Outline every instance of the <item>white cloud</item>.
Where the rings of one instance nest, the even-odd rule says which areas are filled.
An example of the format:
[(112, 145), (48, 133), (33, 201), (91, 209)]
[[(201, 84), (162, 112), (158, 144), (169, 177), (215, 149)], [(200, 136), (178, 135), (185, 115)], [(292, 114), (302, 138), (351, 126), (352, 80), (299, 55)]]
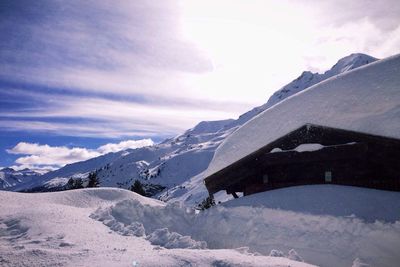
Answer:
[(100, 153), (96, 151), (90, 150), (83, 148), (70, 148), (63, 146), (58, 147), (54, 147), (47, 145), (42, 145), (35, 143), (31, 143), (21, 142), (11, 149), (6, 151), (11, 154), (22, 155), (28, 155), (18, 158), (15, 162), (18, 164), (28, 166), (34, 166), (38, 165), (41, 166), (45, 165), (54, 166), (63, 166), (63, 165), (92, 158), (100, 155)]
[(111, 152), (115, 152), (128, 149), (133, 149), (152, 145), (155, 143), (150, 139), (142, 139), (140, 140), (131, 140), (123, 141), (117, 144), (110, 143), (99, 147), (97, 150), (98, 151), (103, 154), (105, 154)]
[(139, 148), (152, 145), (155, 143), (150, 139), (142, 139), (140, 140), (128, 140), (117, 143), (111, 143), (101, 146), (96, 149), (91, 149), (76, 147), (71, 148), (64, 146), (56, 146), (42, 145), (35, 143), (20, 142), (11, 149), (6, 150), (9, 154), (22, 155), (27, 155), (18, 158), (14, 163), (18, 164), (12, 167), (18, 169), (28, 168), (36, 170), (52, 170), (64, 166), (64, 165), (86, 160), (105, 154), (112, 152), (117, 152), (122, 150)]

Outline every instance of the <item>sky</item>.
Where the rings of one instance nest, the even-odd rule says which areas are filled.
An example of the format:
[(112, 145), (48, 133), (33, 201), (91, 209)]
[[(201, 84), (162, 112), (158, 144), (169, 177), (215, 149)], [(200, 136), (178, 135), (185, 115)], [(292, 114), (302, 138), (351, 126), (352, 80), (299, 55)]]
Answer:
[(245, 0), (162, 0), (82, 0), (0, 0), (0, 167), (11, 166), (15, 168), (54, 169), (70, 163), (87, 159), (106, 153), (149, 145), (183, 132), (201, 121), (234, 118), (256, 106), (265, 103), (274, 92), (300, 75), (302, 71), (325, 72), (341, 58), (352, 53), (365, 53), (380, 59), (400, 52), (400, 6), (397, 0), (372, 1), (368, 0), (334, 1), (300, 0), (293, 1)]

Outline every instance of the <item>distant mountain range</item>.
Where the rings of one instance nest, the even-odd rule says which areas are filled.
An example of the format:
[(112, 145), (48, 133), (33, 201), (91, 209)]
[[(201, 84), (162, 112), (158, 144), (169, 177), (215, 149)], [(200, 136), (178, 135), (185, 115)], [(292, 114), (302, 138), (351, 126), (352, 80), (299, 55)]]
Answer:
[(9, 189), (21, 184), (25, 184), (37, 178), (40, 174), (40, 173), (33, 171), (29, 169), (25, 169), (17, 171), (12, 168), (7, 167), (9, 168), (4, 168), (0, 170), (0, 189)]
[[(305, 71), (297, 78), (274, 93), (265, 104), (248, 111), (235, 120), (231, 119), (218, 121), (205, 121), (201, 122), (193, 128), (176, 137), (168, 139), (157, 145), (142, 148), (111, 153), (85, 161), (69, 164), (57, 170), (39, 176), (35, 175), (16, 176), (10, 172), (0, 170), (0, 189), (16, 191), (53, 191), (63, 187), (70, 178), (86, 178), (89, 172), (96, 171), (102, 186), (113, 187), (129, 188), (136, 179), (145, 184), (145, 188), (153, 193), (155, 197), (167, 201), (180, 201), (190, 205), (194, 205), (206, 197), (207, 192), (203, 184), (203, 172), (208, 166), (217, 148), (224, 140), (228, 136), (242, 125), (265, 110), (289, 97), (298, 93), (307, 88), (334, 76), (373, 62), (378, 59), (364, 54), (352, 54), (341, 59), (329, 70), (322, 74)], [(153, 189), (159, 187), (159, 192)]]

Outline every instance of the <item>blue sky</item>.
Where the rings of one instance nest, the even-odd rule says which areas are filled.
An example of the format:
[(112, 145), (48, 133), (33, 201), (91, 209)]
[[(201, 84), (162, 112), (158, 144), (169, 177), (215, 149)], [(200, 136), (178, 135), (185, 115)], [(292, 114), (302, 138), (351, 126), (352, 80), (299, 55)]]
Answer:
[[(398, 53), (400, 45), (400, 8), (396, 0), (386, 0), (377, 5), (375, 1), (364, 0), (348, 1), (256, 1), (222, 0), (188, 1), (122, 1), (0, 0), (0, 107), (0, 166), (11, 166), (41, 168), (53, 168), (111, 151), (148, 145), (150, 139), (157, 142), (180, 133), (201, 121), (234, 118), (255, 106), (265, 103), (270, 95), (304, 70), (323, 71), (331, 66), (340, 58), (354, 52), (362, 52), (380, 58)], [(50, 153), (57, 153), (62, 156), (56, 157)]]

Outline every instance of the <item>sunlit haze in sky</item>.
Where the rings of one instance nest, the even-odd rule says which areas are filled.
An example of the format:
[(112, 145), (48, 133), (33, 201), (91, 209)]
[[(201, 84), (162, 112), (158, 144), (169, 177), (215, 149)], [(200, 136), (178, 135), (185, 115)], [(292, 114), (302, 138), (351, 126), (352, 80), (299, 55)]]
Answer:
[[(108, 152), (150, 144), (178, 134), (204, 120), (235, 118), (253, 107), (263, 104), (273, 92), (297, 77), (305, 70), (324, 72), (341, 58), (352, 53), (365, 53), (380, 59), (398, 53), (400, 45), (400, 6), (397, 0), (372, 1), (368, 0), (334, 1), (300, 0), (296, 1), (238, 0), (127, 1), (103, 0), (82, 1), (24, 0), (1, 0), (0, 5), (0, 131), (0, 166), (53, 168)], [(61, 159), (43, 155), (50, 151), (64, 151)], [(104, 144), (114, 149), (104, 151)]]

